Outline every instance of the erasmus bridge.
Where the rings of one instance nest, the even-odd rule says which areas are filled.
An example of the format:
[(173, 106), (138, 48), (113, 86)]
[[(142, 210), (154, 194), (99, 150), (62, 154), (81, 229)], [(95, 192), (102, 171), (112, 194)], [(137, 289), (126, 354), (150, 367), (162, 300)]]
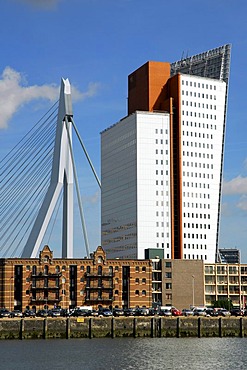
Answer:
[(63, 200), (62, 239), (62, 258), (73, 258), (74, 198), (74, 190), (76, 190), (80, 219), (87, 254), (88, 258), (90, 253), (84, 214), (81, 198), (72, 144), (72, 134), (74, 130), (100, 188), (101, 184), (73, 119), (71, 89), (68, 79), (62, 79), (59, 99), (21, 140), (0, 162), (0, 257), (5, 258), (16, 256), (24, 258), (35, 258), (41, 247), (43, 239), (49, 225), (52, 221), (52, 216), (58, 212), (58, 206)]

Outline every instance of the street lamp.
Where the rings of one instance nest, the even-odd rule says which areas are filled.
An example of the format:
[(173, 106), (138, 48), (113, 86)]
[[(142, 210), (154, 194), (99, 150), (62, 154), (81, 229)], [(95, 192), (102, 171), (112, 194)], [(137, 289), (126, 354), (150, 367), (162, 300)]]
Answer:
[(194, 285), (195, 277), (196, 276), (192, 275), (192, 305), (194, 308), (194, 300), (195, 296)]

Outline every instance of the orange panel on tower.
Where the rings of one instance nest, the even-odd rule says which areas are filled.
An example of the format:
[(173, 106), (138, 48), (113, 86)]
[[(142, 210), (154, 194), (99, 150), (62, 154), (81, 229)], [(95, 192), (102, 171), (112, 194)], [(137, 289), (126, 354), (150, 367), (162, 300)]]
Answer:
[(128, 115), (138, 110), (149, 111), (162, 110), (163, 96), (164, 93), (163, 88), (167, 81), (170, 77), (170, 63), (162, 62), (157, 62), (149, 61), (128, 76)]

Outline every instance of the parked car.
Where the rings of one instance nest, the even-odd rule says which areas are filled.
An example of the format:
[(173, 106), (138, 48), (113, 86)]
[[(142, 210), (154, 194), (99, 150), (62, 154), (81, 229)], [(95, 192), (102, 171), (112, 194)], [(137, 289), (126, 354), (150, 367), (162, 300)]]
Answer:
[(23, 317), (23, 313), (19, 310), (13, 310), (12, 312), (11, 310), (9, 317), (13, 318), (18, 317)]
[(205, 316), (203, 317), (207, 316), (206, 309), (204, 308), (195, 308), (193, 311), (193, 315), (196, 316)]
[(193, 310), (189, 309), (182, 309), (182, 315), (188, 317), (189, 316), (193, 316)]
[(106, 308), (101, 308), (103, 309), (99, 310), (99, 316), (109, 317), (112, 316), (112, 311), (110, 309)]
[(45, 309), (42, 309), (38, 311), (36, 315), (38, 317), (48, 317), (49, 315), (49, 311)]
[(75, 309), (73, 313), (72, 312), (71, 316), (78, 317), (85, 317), (89, 316), (89, 311), (87, 310), (79, 309)]
[(174, 308), (171, 309), (172, 316), (182, 316), (182, 311), (178, 309)]
[(232, 316), (243, 316), (243, 311), (239, 308), (233, 308), (230, 312)]
[(128, 317), (130, 316), (134, 316), (135, 314), (135, 309), (133, 308), (127, 308), (125, 309), (124, 310), (124, 315)]
[(57, 308), (55, 308), (49, 311), (49, 316), (54, 317), (60, 317), (61, 315), (61, 310)]
[(218, 312), (218, 316), (228, 317), (232, 315), (231, 314), (228, 310), (224, 309), (219, 309)]
[(94, 310), (89, 311), (89, 315), (88, 313), (89, 316), (98, 317), (99, 316), (99, 312), (98, 311), (93, 309)]
[(117, 317), (124, 316), (124, 311), (122, 309), (118, 308), (114, 308), (113, 311), (113, 316)]
[(159, 314), (159, 316), (171, 317), (172, 315), (171, 309), (165, 308), (164, 309), (160, 309)]
[(149, 309), (147, 308), (136, 308), (135, 312), (135, 316), (148, 316), (149, 314)]
[(3, 308), (1, 309), (0, 310), (0, 318), (3, 318), (10, 317), (10, 313), (7, 309)]
[(33, 317), (31, 318), (36, 317), (36, 315), (35, 311), (27, 309), (23, 312), (23, 316), (26, 317)]

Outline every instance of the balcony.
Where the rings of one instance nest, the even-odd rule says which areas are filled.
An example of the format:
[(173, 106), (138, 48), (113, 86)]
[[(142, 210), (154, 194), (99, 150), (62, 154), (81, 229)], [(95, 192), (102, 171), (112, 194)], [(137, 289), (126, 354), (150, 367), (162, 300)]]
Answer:
[(50, 278), (48, 279), (58, 278), (62, 276), (62, 273), (61, 272), (55, 273), (49, 273), (47, 274), (43, 272), (39, 272), (35, 274), (31, 273), (33, 274), (31, 275), (33, 279), (37, 279)]
[(114, 274), (112, 273), (107, 274), (103, 273), (102, 274), (96, 273), (87, 273), (86, 271), (85, 276), (85, 277), (90, 278), (113, 278), (114, 276)]

